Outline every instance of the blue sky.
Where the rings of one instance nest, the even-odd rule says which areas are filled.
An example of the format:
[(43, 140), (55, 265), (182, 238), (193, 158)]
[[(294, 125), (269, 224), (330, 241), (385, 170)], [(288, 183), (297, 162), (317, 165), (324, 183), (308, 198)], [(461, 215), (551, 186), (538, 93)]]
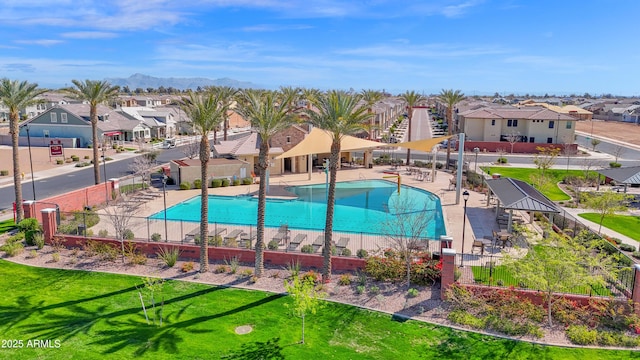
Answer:
[(36, 82), (45, 87), (57, 88), (70, 84), (70, 79), (101, 79), (109, 77), (127, 77), (137, 72), (158, 77), (204, 77), (212, 79), (226, 77), (274, 88), (283, 85), (323, 88), (384, 89), (393, 93), (415, 90), (429, 94), (444, 88), (460, 89), (467, 94), (584, 94), (640, 95), (640, 28), (637, 24), (640, 1), (576, 0), (439, 0), (432, 1), (342, 0), (143, 0), (0, 0), (0, 76)]

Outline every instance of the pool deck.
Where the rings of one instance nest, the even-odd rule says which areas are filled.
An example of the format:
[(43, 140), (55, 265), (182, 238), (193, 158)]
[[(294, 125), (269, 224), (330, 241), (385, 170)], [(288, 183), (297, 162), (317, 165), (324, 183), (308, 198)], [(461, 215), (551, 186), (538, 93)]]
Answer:
[[(441, 202), (447, 235), (453, 237), (453, 247), (458, 253), (462, 247), (464, 201), (460, 195), (460, 203), (456, 205), (456, 190), (450, 190), (451, 173), (438, 170), (434, 181), (420, 180), (414, 176), (407, 173), (405, 167), (394, 170), (389, 166), (377, 166), (371, 169), (361, 168), (351, 168), (339, 170), (337, 176), (338, 181), (360, 180), (367, 179), (382, 179), (387, 176), (389, 171), (398, 171), (401, 177), (401, 184), (426, 190), (438, 196)], [(473, 239), (486, 239), (492, 237), (492, 232), (501, 230), (495, 219), (494, 206), (486, 207), (486, 195), (470, 190), (470, 196), (467, 202), (467, 219), (465, 232), (464, 253), (473, 253)], [(283, 187), (296, 185), (325, 184), (325, 173), (315, 171), (309, 180), (309, 174), (290, 174), (271, 176), (269, 184), (269, 197), (287, 197), (291, 195)], [(259, 184), (209, 189), (209, 195), (257, 195)], [(196, 196), (200, 195), (200, 190), (179, 190), (177, 186), (168, 186), (166, 194), (167, 207), (171, 206)], [(136, 212), (136, 216), (149, 216), (164, 209), (163, 197), (159, 196), (150, 200)]]

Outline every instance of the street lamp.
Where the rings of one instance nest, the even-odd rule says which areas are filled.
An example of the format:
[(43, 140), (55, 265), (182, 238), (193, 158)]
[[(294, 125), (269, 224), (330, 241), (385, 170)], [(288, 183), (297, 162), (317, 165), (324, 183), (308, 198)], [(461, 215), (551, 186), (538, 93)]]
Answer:
[(32, 187), (33, 195), (33, 200), (36, 201), (35, 182), (33, 169), (32, 156), (30, 139), (30, 135), (29, 130), (30, 132), (29, 126), (26, 126), (26, 129), (28, 142), (29, 156), (30, 160), (31, 178)]
[(477, 173), (477, 166), (478, 158), (478, 154), (480, 151), (479, 147), (475, 147), (474, 146), (473, 151), (475, 155), (475, 163), (474, 172)]
[(462, 245), (461, 258), (460, 267), (463, 267), (464, 253), (465, 232), (466, 222), (467, 202), (469, 198), (470, 194), (467, 190), (465, 190), (462, 195), (463, 195), (464, 205), (463, 223), (462, 236)]
[(166, 210), (167, 212), (166, 197), (166, 189), (167, 175), (163, 173), (162, 183), (163, 185), (163, 189), (164, 209), (164, 222), (165, 238), (165, 242), (168, 242), (167, 220), (167, 215)]

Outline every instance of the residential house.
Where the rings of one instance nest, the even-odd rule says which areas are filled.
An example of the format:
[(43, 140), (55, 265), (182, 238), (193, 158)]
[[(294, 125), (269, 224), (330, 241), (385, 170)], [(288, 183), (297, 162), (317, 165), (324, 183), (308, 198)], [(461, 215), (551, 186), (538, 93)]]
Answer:
[[(221, 141), (213, 146), (216, 156), (237, 159), (249, 164), (249, 168), (253, 169), (254, 174), (259, 174), (257, 166), (259, 158), (259, 152), (261, 139), (256, 132), (252, 132), (244, 136), (235, 140)], [(269, 153), (269, 169), (270, 175), (278, 175), (283, 173), (284, 163), (284, 159), (276, 159), (277, 156), (282, 154), (285, 151), (280, 147), (271, 146)]]
[(171, 138), (177, 134), (176, 125), (173, 112), (167, 111), (163, 111), (157, 108), (139, 107), (122, 107), (120, 110), (130, 116), (144, 123), (150, 130), (150, 137), (158, 139)]

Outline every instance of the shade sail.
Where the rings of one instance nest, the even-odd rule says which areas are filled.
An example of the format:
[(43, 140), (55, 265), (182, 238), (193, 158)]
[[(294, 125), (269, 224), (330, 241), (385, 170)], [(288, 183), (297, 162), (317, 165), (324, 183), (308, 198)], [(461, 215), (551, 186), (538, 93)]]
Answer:
[[(314, 154), (329, 153), (331, 152), (332, 137), (330, 133), (324, 130), (317, 128), (313, 128), (309, 134), (305, 138), (305, 139), (285, 153), (275, 158), (278, 159)], [(381, 143), (349, 136), (343, 136), (341, 143), (341, 151), (349, 151), (367, 149), (388, 145)]]

